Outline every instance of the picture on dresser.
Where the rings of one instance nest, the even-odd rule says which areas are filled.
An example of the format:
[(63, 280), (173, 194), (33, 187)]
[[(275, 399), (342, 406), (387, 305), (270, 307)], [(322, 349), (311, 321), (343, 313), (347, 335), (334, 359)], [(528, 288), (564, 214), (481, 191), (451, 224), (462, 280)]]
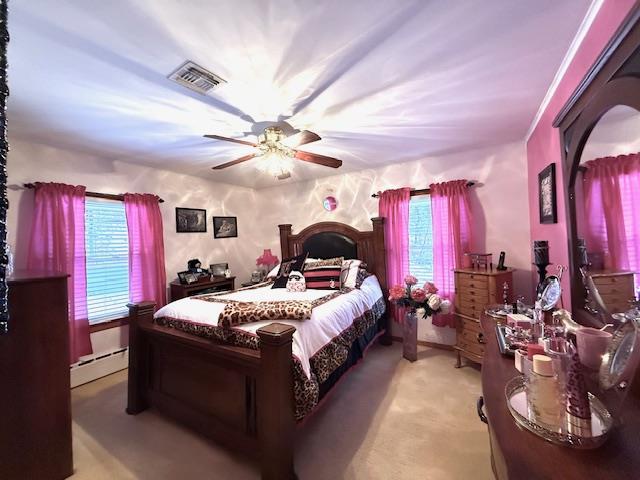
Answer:
[(202, 209), (184, 208), (176, 207), (176, 232), (181, 233), (201, 233), (207, 231), (206, 220), (206, 210)]
[(237, 217), (213, 217), (213, 226), (214, 238), (229, 238), (238, 236), (237, 231)]
[(555, 180), (555, 163), (552, 163), (540, 172), (538, 176), (539, 190), (539, 211), (540, 223), (545, 224), (550, 224), (557, 223), (556, 189)]

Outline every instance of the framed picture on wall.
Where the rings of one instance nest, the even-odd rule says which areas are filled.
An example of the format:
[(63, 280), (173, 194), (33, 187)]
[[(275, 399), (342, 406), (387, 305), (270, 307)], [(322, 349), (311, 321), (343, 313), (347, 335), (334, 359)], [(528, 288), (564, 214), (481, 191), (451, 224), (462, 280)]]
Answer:
[(213, 228), (214, 238), (229, 238), (238, 236), (237, 227), (237, 217), (213, 217)]
[(555, 176), (555, 163), (550, 164), (538, 174), (539, 192), (539, 208), (540, 224), (550, 224), (557, 223), (556, 187)]
[(176, 232), (180, 233), (189, 232), (207, 232), (206, 214), (206, 210), (202, 209), (184, 208), (176, 207)]

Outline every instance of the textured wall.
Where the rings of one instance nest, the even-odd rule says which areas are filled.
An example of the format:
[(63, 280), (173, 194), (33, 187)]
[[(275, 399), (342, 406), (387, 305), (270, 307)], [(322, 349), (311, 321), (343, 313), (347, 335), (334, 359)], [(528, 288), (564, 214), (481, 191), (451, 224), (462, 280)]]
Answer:
[[(531, 240), (548, 240), (550, 248), (550, 262), (556, 264), (568, 265), (567, 229), (561, 160), (561, 150), (558, 130), (552, 127), (553, 120), (620, 24), (635, 2), (634, 0), (605, 0), (558, 87), (535, 129), (527, 143), (529, 205), (531, 228)], [(551, 162), (556, 163), (557, 200), (558, 204), (558, 223), (543, 225), (539, 223), (537, 174)], [(568, 274), (563, 280), (563, 302), (566, 307), (571, 305), (569, 282)]]

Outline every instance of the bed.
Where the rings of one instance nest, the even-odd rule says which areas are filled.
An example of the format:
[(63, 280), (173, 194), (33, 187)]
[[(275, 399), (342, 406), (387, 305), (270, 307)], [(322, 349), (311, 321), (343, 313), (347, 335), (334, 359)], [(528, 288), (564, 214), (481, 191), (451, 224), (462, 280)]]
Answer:
[[(363, 260), (372, 275), (364, 279), (360, 288), (339, 291), (315, 290), (292, 293), (272, 288), (266, 284), (219, 295), (205, 295), (173, 302), (154, 313), (155, 304), (144, 302), (130, 305), (128, 402), (127, 413), (135, 414), (152, 407), (234, 450), (258, 455), (263, 479), (294, 479), (294, 433), (297, 423), (306, 418), (348, 369), (362, 358), (367, 347), (378, 337), (383, 345), (391, 342), (386, 311), (385, 258), (383, 218), (374, 218), (372, 231), (361, 231), (337, 222), (320, 222), (293, 235), (291, 225), (279, 225), (282, 259), (305, 252), (316, 258), (344, 257)], [(284, 300), (289, 294), (313, 304), (309, 320), (283, 320), (254, 322), (223, 327), (218, 324), (218, 313), (239, 302), (267, 302)]]

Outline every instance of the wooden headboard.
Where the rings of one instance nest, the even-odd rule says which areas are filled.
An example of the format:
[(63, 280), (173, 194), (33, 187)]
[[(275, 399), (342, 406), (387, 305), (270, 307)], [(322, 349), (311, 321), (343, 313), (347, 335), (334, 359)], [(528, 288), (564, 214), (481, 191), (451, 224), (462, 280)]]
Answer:
[(311, 225), (305, 228), (297, 234), (292, 234), (292, 224), (279, 224), (282, 259), (287, 258), (307, 251), (311, 257), (316, 256), (326, 258), (337, 256), (342, 256), (359, 259), (366, 263), (368, 271), (376, 275), (382, 288), (386, 293), (386, 270), (385, 255), (384, 218), (378, 217), (372, 218), (373, 230), (361, 231), (343, 223), (333, 222), (322, 222)]

